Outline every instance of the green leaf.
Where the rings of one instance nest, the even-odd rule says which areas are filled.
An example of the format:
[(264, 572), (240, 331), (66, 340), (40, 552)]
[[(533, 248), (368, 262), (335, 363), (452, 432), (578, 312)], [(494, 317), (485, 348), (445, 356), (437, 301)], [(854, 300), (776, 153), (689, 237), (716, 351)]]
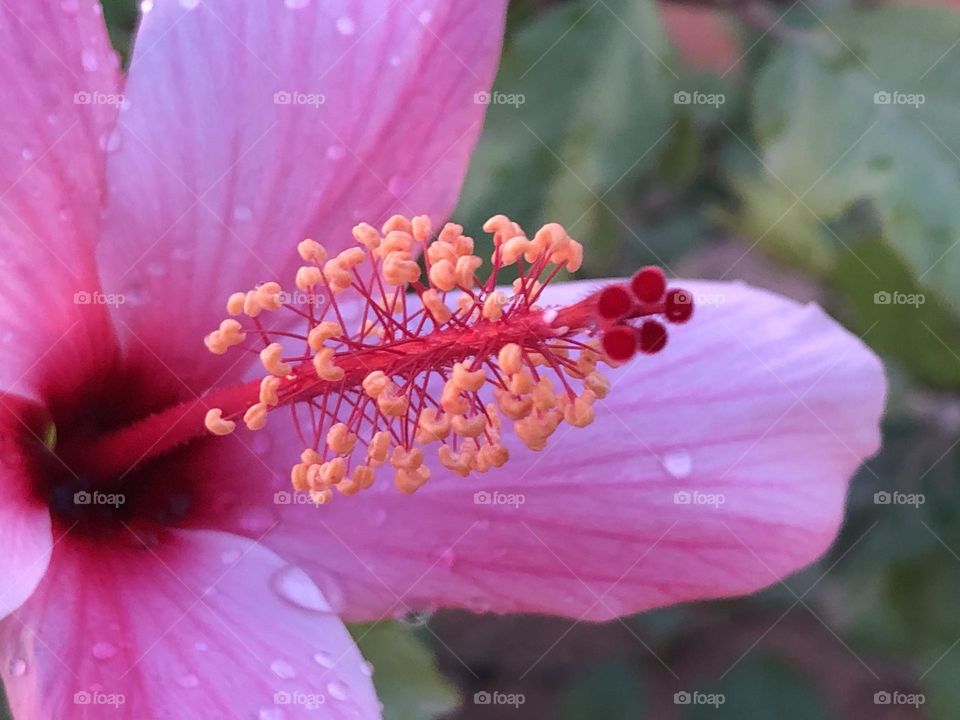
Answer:
[(373, 679), (379, 696), (384, 705), (384, 720), (429, 720), (453, 711), (459, 704), (458, 692), (439, 674), (433, 654), (415, 636), (411, 628), (396, 622), (382, 621), (377, 623), (353, 625), (349, 628), (363, 655), (375, 668)]
[(802, 197), (801, 207), (827, 221), (837, 218), (859, 200), (872, 202), (880, 218), (884, 237), (925, 285), (943, 294), (954, 312), (960, 310), (960, 247), (953, 246), (960, 237), (960, 125), (956, 120), (960, 94), (949, 52), (960, 34), (960, 14), (939, 8), (887, 7), (869, 12), (845, 12), (825, 18), (825, 25), (812, 25), (807, 42), (781, 46), (763, 72), (756, 90), (756, 126), (770, 185), (790, 203)]

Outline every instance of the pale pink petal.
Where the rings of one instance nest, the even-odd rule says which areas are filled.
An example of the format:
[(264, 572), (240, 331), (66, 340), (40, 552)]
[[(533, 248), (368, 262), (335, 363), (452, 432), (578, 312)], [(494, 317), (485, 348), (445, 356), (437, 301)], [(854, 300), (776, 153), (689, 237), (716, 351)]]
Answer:
[(100, 143), (107, 143), (117, 111), (118, 61), (110, 46), (97, 3), (83, 2), (64, 10), (60, 4), (15, 0), (0, 4), (0, 75), (4, 78), (0, 86), (0, 389), (28, 396), (56, 393), (75, 384), (82, 375), (106, 360), (115, 349), (106, 306), (102, 304), (93, 253), (100, 218), (104, 154)]
[(480, 130), (485, 105), (474, 102), (475, 93), (490, 87), (500, 47), (505, 1), (442, 0), (301, 2), (222, 0), (187, 3), (155, 1), (139, 30), (126, 93), (132, 106), (121, 115), (117, 150), (109, 160), (110, 193), (105, 236), (99, 252), (104, 285), (129, 297), (118, 313), (131, 352), (160, 360), (195, 389), (203, 388), (224, 369), (195, 361), (205, 353), (201, 340), (222, 318), (227, 295), (271, 278), (289, 283), (298, 261), (295, 243), (311, 234), (336, 251), (353, 242), (350, 230), (360, 219), (378, 223), (394, 212), (445, 217), (457, 197), (470, 153)]
[(52, 548), (51, 519), (47, 505), (39, 498), (32, 496), (32, 469), (22, 451), (24, 437), (28, 432), (18, 418), (29, 417), (34, 409), (31, 404), (10, 396), (2, 396), (0, 407), (0, 489), (3, 498), (0, 502), (0, 574), (0, 619), (21, 606), (36, 588), (47, 568)]
[[(544, 453), (530, 453), (507, 433), (513, 458), (502, 470), (461, 479), (433, 464), (434, 478), (412, 498), (397, 494), (388, 478), (357, 498), (337, 498), (324, 508), (272, 506), (262, 490), (249, 487), (243, 497), (262, 499), (264, 516), (282, 519), (263, 541), (293, 554), (326, 590), (337, 610), (352, 620), (448, 605), (501, 612), (545, 612), (599, 620), (685, 600), (722, 597), (755, 591), (812, 562), (830, 545), (840, 524), (851, 473), (879, 447), (878, 421), (884, 407), (885, 381), (878, 358), (820, 309), (737, 284), (689, 282), (700, 304), (690, 324), (673, 327), (668, 347), (661, 355), (639, 358), (609, 376), (616, 387), (597, 407), (597, 421), (587, 429), (560, 428)], [(299, 449), (295, 440), (273, 434), (274, 444), (241, 433), (234, 443), (261, 443), (262, 460), (273, 467), (275, 488), (286, 489), (286, 468)], [(246, 474), (272, 476), (247, 450), (238, 449), (236, 470), (224, 469), (225, 479)], [(593, 283), (576, 283), (554, 289), (549, 299), (560, 303), (584, 296)]]
[(111, 718), (117, 720), (235, 718), (301, 720), (381, 717), (371, 680), (356, 645), (317, 589), (304, 574), (255, 542), (222, 533), (203, 531), (172, 531), (159, 539), (131, 532), (114, 545), (92, 544), (73, 534), (57, 545), (49, 572), (31, 600), (0, 624), (0, 670), (14, 716), (19, 720)]

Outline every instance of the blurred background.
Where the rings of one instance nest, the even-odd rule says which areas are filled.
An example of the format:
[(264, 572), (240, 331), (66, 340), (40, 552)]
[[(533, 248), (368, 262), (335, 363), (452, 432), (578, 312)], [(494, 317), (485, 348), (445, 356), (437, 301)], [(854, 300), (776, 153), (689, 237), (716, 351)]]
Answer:
[[(885, 358), (891, 385), (883, 451), (853, 481), (845, 527), (838, 542), (819, 564), (754, 597), (670, 608), (600, 625), (537, 617), (496, 617), (443, 612), (357, 630), (391, 720), (460, 719), (671, 720), (960, 718), (960, 399), (960, 13), (951, 2), (897, 2), (696, 0), (658, 5), (646, 0), (513, 0), (505, 50), (484, 133), (456, 217), (475, 235), (491, 211), (504, 212), (530, 227), (554, 219), (592, 247), (583, 278), (622, 274), (622, 269), (655, 262), (676, 276), (742, 280), (803, 300), (815, 300)], [(114, 43), (125, 54), (138, 16), (134, 0), (103, 0)], [(484, 704), (484, 691), (514, 695), (514, 704)]]

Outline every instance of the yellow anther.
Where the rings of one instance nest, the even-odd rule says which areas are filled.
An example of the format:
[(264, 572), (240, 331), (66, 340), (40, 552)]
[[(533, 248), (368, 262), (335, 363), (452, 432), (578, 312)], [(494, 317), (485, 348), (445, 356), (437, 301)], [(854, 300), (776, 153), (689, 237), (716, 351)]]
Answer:
[(549, 435), (546, 430), (543, 420), (534, 415), (531, 415), (514, 423), (514, 429), (516, 434), (530, 450), (537, 452), (543, 450), (546, 446), (546, 441)]
[(327, 462), (320, 465), (318, 475), (320, 483), (323, 487), (328, 487), (338, 484), (346, 475), (347, 467), (346, 460), (341, 457), (336, 457)]
[(338, 260), (335, 258), (325, 262), (323, 269), (323, 275), (328, 286), (335, 292), (343, 291), (351, 286), (351, 277), (348, 271), (341, 266)]
[(267, 419), (267, 411), (268, 409), (266, 405), (258, 402), (247, 409), (243, 417), (243, 420), (247, 428), (251, 430), (260, 430), (266, 425)]
[(319, 323), (311, 329), (308, 335), (308, 343), (311, 349), (317, 352), (323, 348), (324, 343), (328, 340), (341, 337), (343, 334), (343, 329), (339, 323), (335, 321), (324, 321)]
[(609, 380), (605, 376), (595, 371), (588, 374), (584, 380), (584, 385), (598, 398), (603, 399), (609, 394), (610, 386)]
[(512, 420), (520, 420), (530, 415), (534, 407), (534, 401), (532, 397), (528, 396), (517, 396), (513, 395), (507, 391), (497, 390), (494, 393), (498, 406), (505, 416)]
[(219, 331), (214, 331), (206, 336), (204, 339), (204, 344), (211, 353), (219, 355), (226, 353), (229, 348)]
[(458, 284), (462, 287), (469, 288), (475, 284), (475, 271), (482, 265), (482, 261), (480, 257), (473, 255), (465, 255), (458, 258), (456, 265), (456, 276)]
[(534, 243), (543, 250), (554, 252), (561, 250), (569, 245), (570, 239), (562, 225), (555, 223), (548, 223), (541, 227), (534, 236)]
[(285, 377), (290, 375), (293, 369), (291, 365), (282, 361), (283, 347), (278, 343), (272, 343), (259, 352), (259, 356), (264, 368), (273, 375), (279, 377)]
[(530, 246), (530, 240), (523, 236), (517, 236), (509, 239), (500, 247), (500, 258), (503, 265), (508, 266), (512, 265), (518, 261), (527, 251)]
[(585, 427), (591, 424), (594, 419), (594, 411), (593, 406), (594, 396), (591, 390), (586, 389), (582, 396), (571, 399), (568, 395), (561, 395), (558, 399), (558, 408), (562, 411), (564, 420), (574, 427)]
[(369, 488), (373, 485), (375, 478), (375, 473), (374, 469), (367, 465), (357, 465), (354, 469), (351, 475), (351, 479), (360, 489), (364, 490)]
[(246, 335), (243, 330), (239, 322), (233, 319), (224, 319), (221, 323), (217, 332), (221, 340), (225, 343), (227, 347), (231, 347), (240, 344), (246, 339)]
[(446, 305), (436, 290), (431, 288), (423, 292), (422, 299), (424, 306), (433, 318), (438, 324), (442, 324), (448, 321), (452, 316), (452, 312)]
[(512, 226), (513, 224), (507, 216), (499, 214), (490, 218), (483, 224), (482, 229), (488, 233), (494, 233), (498, 232), (502, 233), (505, 231), (512, 232)]
[(393, 387), (389, 387), (376, 398), (378, 408), (380, 412), (388, 417), (401, 417), (406, 414), (409, 406), (409, 400), (408, 396), (395, 394)]
[(454, 432), (461, 436), (475, 438), (483, 434), (488, 425), (488, 421), (485, 415), (480, 414), (468, 418), (462, 415), (455, 415), (452, 419), (452, 427)]
[(535, 296), (539, 294), (543, 287), (543, 285), (540, 281), (536, 280), (532, 282), (523, 278), (516, 278), (512, 284), (515, 294), (519, 294), (526, 293), (530, 296)]
[(412, 234), (415, 240), (422, 243), (426, 242), (430, 238), (432, 231), (432, 225), (429, 216), (421, 215), (413, 218), (411, 223), (412, 227)]
[(323, 284), (323, 277), (319, 268), (315, 266), (301, 266), (297, 271), (295, 279), (295, 284), (299, 290), (305, 292), (316, 286)]
[(463, 226), (455, 223), (448, 222), (444, 226), (438, 236), (438, 241), (441, 243), (455, 244), (462, 235), (463, 230)]
[(541, 376), (536, 386), (532, 392), (532, 396), (534, 407), (539, 410), (547, 410), (556, 406), (557, 402), (556, 394), (552, 383), (547, 377)]
[(367, 450), (367, 464), (377, 468), (384, 463), (387, 459), (391, 442), (391, 437), (389, 433), (385, 431), (378, 431), (372, 437)]
[(204, 423), (207, 430), (212, 434), (222, 436), (230, 434), (236, 428), (236, 423), (222, 418), (223, 409), (217, 408), (212, 408), (206, 413)]
[(316, 373), (321, 379), (332, 382), (342, 380), (345, 374), (344, 370), (336, 366), (334, 362), (334, 348), (323, 348), (313, 357), (313, 365)]
[(301, 258), (305, 261), (315, 263), (319, 265), (325, 262), (327, 258), (327, 253), (324, 247), (319, 243), (311, 239), (305, 239), (298, 244), (298, 252)]
[(485, 444), (480, 448), (477, 456), (478, 464), (488, 467), (502, 467), (509, 459), (509, 451), (503, 446), (497, 443)]
[(262, 309), (270, 311), (275, 311), (282, 307), (282, 288), (277, 282), (267, 282), (258, 287), (256, 291), (257, 299)]
[(523, 366), (523, 354), (522, 349), (517, 343), (510, 343), (501, 348), (498, 354), (498, 365), (502, 372), (508, 375), (512, 375), (520, 371)]
[(477, 392), (482, 388), (487, 379), (486, 372), (482, 367), (476, 370), (470, 371), (465, 363), (458, 362), (453, 365), (451, 381), (462, 391)]
[(357, 266), (363, 263), (367, 260), (367, 255), (361, 248), (353, 247), (343, 251), (336, 256), (336, 260), (342, 268), (347, 269)]
[(397, 489), (405, 494), (413, 494), (428, 481), (430, 474), (429, 468), (425, 466), (421, 466), (415, 470), (410, 470), (400, 469), (396, 471), (395, 480), (395, 485)]
[(505, 295), (499, 291), (495, 291), (490, 293), (484, 301), (482, 313), (484, 318), (490, 321), (495, 322), (500, 320), (503, 314), (503, 309), (507, 301)]
[(248, 291), (245, 296), (243, 309), (243, 313), (252, 318), (259, 316), (263, 308), (260, 303), (256, 291)]
[(391, 463), (395, 468), (413, 470), (417, 468), (423, 464), (423, 454), (421, 450), (417, 448), (406, 449), (400, 446), (396, 446), (391, 456)]
[(321, 458), (319, 454), (315, 449), (308, 448), (301, 452), (301, 462), (309, 465), (321, 463)]
[(488, 434), (499, 437), (499, 433), (501, 426), (501, 422), (496, 404), (490, 402), (485, 405), (486, 414), (489, 420), (490, 425), (489, 426)]
[(356, 434), (350, 432), (348, 426), (344, 423), (340, 422), (335, 424), (329, 429), (326, 437), (327, 445), (332, 452), (342, 455), (347, 455), (352, 451), (356, 444), (358, 438)]
[(468, 400), (462, 396), (460, 387), (452, 379), (447, 381), (441, 394), (441, 406), (447, 413), (454, 414), (462, 414), (466, 413), (470, 406)]
[(447, 243), (438, 241), (429, 245), (427, 249), (427, 256), (431, 266), (443, 260), (450, 262), (451, 266), (455, 266), (458, 257), (454, 245)]
[(311, 491), (310, 494), (311, 500), (318, 506), (327, 505), (333, 498), (333, 492), (329, 488), (324, 490), (319, 490)]
[(361, 488), (359, 484), (355, 482), (352, 478), (345, 478), (337, 483), (335, 487), (342, 494), (346, 496), (353, 496), (360, 492)]
[(470, 474), (472, 456), (453, 451), (449, 446), (443, 444), (438, 450), (438, 458), (445, 467), (453, 472), (465, 477)]
[(279, 397), (278, 392), (281, 381), (280, 377), (269, 375), (263, 378), (260, 385), (259, 396), (259, 401), (269, 407), (278, 405), (279, 401)]
[(242, 292), (235, 292), (229, 296), (226, 306), (227, 312), (232, 316), (236, 316), (242, 314), (244, 311), (244, 305), (246, 297), (246, 293)]
[(413, 236), (408, 232), (399, 230), (395, 230), (386, 234), (378, 250), (381, 257), (385, 257), (391, 253), (395, 252), (400, 253), (405, 257), (409, 258), (413, 245)]
[(417, 282), (420, 278), (420, 267), (415, 261), (411, 260), (407, 254), (402, 252), (391, 252), (385, 258), (383, 264), (383, 272), (384, 278), (388, 284), (397, 286)]
[(457, 276), (454, 262), (448, 259), (441, 259), (430, 266), (429, 274), (430, 282), (437, 288), (442, 291), (448, 292), (457, 287)]
[(536, 383), (528, 369), (522, 368), (521, 370), (510, 377), (509, 389), (512, 394), (517, 395), (523, 395), (534, 390)]
[(366, 394), (371, 398), (376, 399), (392, 384), (391, 380), (386, 376), (384, 372), (378, 370), (370, 373), (366, 376), (362, 382), (362, 386)]
[(309, 489), (307, 474), (310, 465), (304, 463), (300, 463), (293, 466), (291, 470), (291, 484), (294, 490), (299, 491), (305, 491)]
[(365, 246), (368, 250), (372, 252), (376, 251), (380, 244), (381, 240), (380, 235), (375, 228), (366, 223), (360, 223), (353, 228), (352, 233), (357, 242)]
[(385, 236), (394, 231), (400, 231), (411, 235), (413, 230), (411, 221), (404, 216), (399, 214), (393, 216), (385, 222), (382, 227), (382, 231)]
[(461, 319), (467, 319), (472, 313), (474, 302), (473, 298), (466, 294), (463, 294), (457, 298), (456, 304), (457, 306), (457, 310), (461, 317)]
[(460, 257), (474, 254), (474, 240), (470, 237), (461, 235), (456, 238), (453, 244), (456, 255)]
[(417, 433), (415, 438), (418, 443), (425, 445), (435, 441), (443, 440), (448, 437), (451, 429), (451, 421), (448, 415), (439, 412), (433, 408), (424, 408), (420, 414), (417, 424)]

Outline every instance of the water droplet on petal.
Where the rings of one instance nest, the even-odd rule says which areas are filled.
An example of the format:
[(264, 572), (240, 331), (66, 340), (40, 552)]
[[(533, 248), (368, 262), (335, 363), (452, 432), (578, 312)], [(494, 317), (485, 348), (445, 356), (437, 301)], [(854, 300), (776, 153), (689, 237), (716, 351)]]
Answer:
[(209, 646), (204, 641), (199, 641), (194, 644), (194, 648), (198, 651), (203, 652), (207, 651)]
[(350, 36), (356, 33), (356, 24), (350, 17), (342, 16), (337, 19), (336, 24), (337, 31), (343, 36)]
[(329, 160), (336, 161), (344, 158), (346, 154), (346, 149), (342, 145), (334, 144), (327, 147), (326, 152), (326, 156)]
[(329, 653), (323, 651), (319, 651), (313, 655), (315, 661), (322, 667), (329, 669), (334, 667), (335, 661)]
[(115, 656), (116, 652), (116, 648), (109, 642), (102, 641), (94, 644), (92, 649), (92, 653), (94, 657), (100, 660), (107, 660)]
[(285, 0), (285, 6), (290, 9), (301, 9), (306, 7), (310, 4), (310, 0)]
[(81, 64), (84, 70), (88, 72), (95, 72), (99, 67), (99, 62), (96, 53), (91, 48), (86, 48), (81, 53)]
[(79, 0), (61, 0), (61, 8), (65, 14), (70, 15), (74, 15), (78, 12), (79, 8)]
[(111, 153), (119, 149), (121, 144), (121, 133), (116, 129), (115, 129), (109, 133), (104, 134), (100, 136), (98, 143), (101, 149)]
[(677, 479), (685, 479), (691, 476), (693, 466), (692, 459), (688, 451), (680, 449), (668, 452), (661, 458), (661, 462), (665, 470), (673, 477)]
[(233, 218), (239, 222), (249, 222), (253, 216), (252, 210), (248, 206), (242, 205), (237, 205), (233, 211)]
[(248, 532), (255, 533), (262, 533), (272, 528), (276, 521), (274, 514), (268, 509), (264, 507), (256, 506), (247, 510), (239, 519), (239, 523), (241, 527)]
[(286, 716), (282, 710), (278, 708), (264, 708), (259, 709), (258, 720), (285, 720)]
[(433, 19), (433, 15), (432, 11), (428, 10), (424, 10), (418, 15), (418, 19), (422, 24), (426, 25), (430, 23)]
[(51, 113), (46, 116), (46, 118), (47, 122), (51, 125), (55, 125), (58, 121), (58, 116), (55, 114)]
[(439, 563), (443, 568), (452, 569), (456, 562), (456, 556), (455, 551), (451, 548), (447, 548), (441, 552)]
[(199, 6), (201, 0), (180, 0), (180, 5), (184, 8), (188, 10), (192, 10)]
[(327, 690), (329, 695), (334, 699), (340, 701), (346, 700), (348, 696), (348, 688), (342, 681), (334, 680), (327, 684)]
[(277, 659), (271, 662), (270, 669), (278, 678), (285, 679), (291, 679), (296, 677), (296, 673), (292, 665), (288, 662), (281, 659)]
[(26, 673), (27, 667), (26, 661), (20, 658), (16, 658), (10, 661), (9, 672), (12, 677), (21, 677)]
[(331, 608), (321, 592), (308, 575), (299, 567), (292, 565), (288, 565), (275, 573), (272, 579), (273, 587), (278, 596), (297, 607), (318, 612), (332, 612)]
[(192, 674), (188, 674), (180, 677), (177, 681), (178, 685), (184, 688), (196, 688), (199, 684), (199, 680), (197, 676)]
[(393, 67), (398, 67), (402, 61), (400, 56), (396, 55), (392, 55), (389, 59), (389, 64)]
[(24, 160), (28, 162), (32, 161), (35, 157), (34, 153), (29, 147), (24, 147), (21, 151), (21, 156)]
[(220, 556), (222, 562), (226, 565), (230, 565), (236, 562), (241, 556), (241, 552), (235, 549), (233, 550), (228, 550), (221, 552)]
[(388, 179), (387, 189), (393, 196), (399, 198), (405, 195), (409, 188), (409, 182), (403, 175), (395, 175)]
[(365, 676), (370, 677), (374, 674), (374, 667), (372, 663), (365, 660), (360, 663), (359, 670), (361, 674)]
[(145, 271), (150, 277), (159, 278), (165, 276), (167, 273), (167, 268), (165, 264), (159, 261), (152, 261), (146, 265)]
[(382, 509), (378, 509), (374, 512), (372, 520), (374, 525), (378, 527), (383, 525), (387, 518), (387, 514), (386, 510)]
[(140, 5), (141, 13), (146, 14), (153, 10), (154, 4), (153, 0), (143, 0)]

